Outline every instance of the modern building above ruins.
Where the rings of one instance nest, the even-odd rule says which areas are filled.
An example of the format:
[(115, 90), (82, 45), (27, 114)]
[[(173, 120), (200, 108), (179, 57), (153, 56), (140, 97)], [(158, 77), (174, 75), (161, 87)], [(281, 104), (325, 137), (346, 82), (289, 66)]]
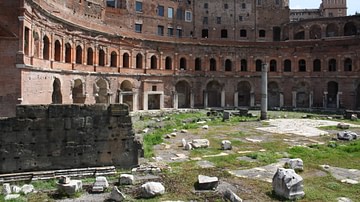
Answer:
[(199, 0), (156, 0), (152, 1), (138, 0), (17, 0), (19, 1), (0, 1), (0, 85), (2, 86), (0, 94), (0, 117), (14, 117), (16, 105), (41, 104), (69, 104), (126, 103), (132, 111), (170, 108), (245, 107), (251, 108), (259, 106), (261, 99), (260, 84), (261, 66), (267, 64), (269, 68), (268, 103), (269, 108), (288, 108), (355, 109), (360, 107), (359, 48), (360, 16), (346, 16), (346, 0), (324, 0), (317, 11), (309, 11), (311, 18), (300, 17), (294, 22), (291, 14), (300, 12), (290, 10), (288, 0), (223, 0), (219, 1)]

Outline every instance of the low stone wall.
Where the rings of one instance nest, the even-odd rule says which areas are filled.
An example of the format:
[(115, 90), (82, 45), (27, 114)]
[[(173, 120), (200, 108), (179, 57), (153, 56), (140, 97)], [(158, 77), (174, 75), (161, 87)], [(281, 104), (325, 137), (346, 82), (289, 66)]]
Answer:
[(98, 104), (96, 105), (21, 105), (17, 106), (17, 117), (0, 120), (0, 173), (9, 173), (29, 171), (60, 169), (79, 168), (101, 166), (108, 166), (112, 165), (123, 168), (129, 168), (138, 164), (138, 149), (141, 146), (134, 140), (135, 136), (132, 127), (132, 123), (127, 106), (119, 104), (107, 105)]

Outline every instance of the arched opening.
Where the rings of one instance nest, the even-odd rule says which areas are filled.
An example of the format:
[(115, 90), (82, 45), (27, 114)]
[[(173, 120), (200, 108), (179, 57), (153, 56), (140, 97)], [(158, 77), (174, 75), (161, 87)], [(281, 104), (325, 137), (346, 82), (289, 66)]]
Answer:
[(238, 96), (238, 106), (250, 107), (251, 95), (251, 86), (249, 82), (245, 81), (240, 81), (237, 86)]
[(256, 70), (257, 72), (261, 72), (262, 70), (262, 64), (263, 64), (262, 60), (258, 59), (257, 59), (255, 63), (256, 63)]
[(52, 101), (52, 104), (62, 104), (62, 98), (61, 87), (61, 83), (59, 79), (57, 78), (56, 77), (53, 83)]
[(202, 67), (201, 69), (201, 58), (196, 58), (195, 61), (195, 71), (201, 71)]
[(119, 96), (121, 103), (125, 104), (129, 106), (129, 110), (133, 110), (133, 86), (131, 82), (127, 80), (126, 80), (121, 83), (120, 88)]
[(83, 83), (80, 79), (76, 79), (74, 82), (74, 85), (72, 89), (72, 95), (73, 103), (77, 103), (81, 104), (85, 103), (86, 96), (84, 94), (83, 90), (84, 88)]
[(322, 33), (321, 28), (319, 25), (312, 25), (310, 28), (309, 34), (309, 38), (312, 39), (318, 39), (322, 38), (322, 34), (320, 33)]
[(330, 24), (326, 27), (326, 37), (334, 37), (338, 36), (338, 26), (334, 23)]
[(277, 70), (277, 61), (275, 60), (271, 60), (270, 63), (270, 72), (276, 72)]
[(247, 70), (247, 60), (246, 59), (242, 59), (241, 62), (241, 71), (246, 72)]
[(152, 56), (151, 59), (151, 64), (150, 68), (153, 69), (157, 69), (157, 57), (156, 56)]
[(344, 61), (344, 71), (352, 71), (352, 60), (350, 58), (346, 58)]
[(287, 59), (284, 61), (284, 72), (291, 72), (292, 70), (292, 64), (291, 60)]
[(117, 67), (117, 53), (114, 51), (112, 51), (111, 54), (110, 63), (110, 67)]
[(87, 53), (87, 65), (93, 65), (93, 49), (92, 48), (88, 48)]
[(72, 56), (71, 51), (71, 45), (68, 43), (66, 43), (65, 46), (65, 62), (67, 63), (71, 63), (71, 54)]
[(129, 54), (128, 53), (124, 53), (123, 56), (123, 68), (129, 68), (130, 66)]
[(338, 83), (336, 82), (330, 81), (332, 82), (328, 82), (327, 88), (328, 92), (327, 97), (327, 107), (330, 108), (336, 108), (337, 106), (337, 101), (338, 87)]
[(227, 59), (225, 62), (225, 71), (232, 71), (232, 64), (231, 60)]
[(143, 67), (143, 57), (140, 53), (136, 55), (136, 68), (138, 69), (142, 69)]
[(294, 39), (297, 40), (304, 40), (305, 38), (305, 31), (300, 31), (296, 33), (295, 32)]
[(190, 85), (185, 81), (181, 81), (177, 83), (175, 87), (178, 98), (178, 107), (181, 108), (190, 108), (190, 96), (191, 92)]
[(208, 96), (207, 103), (208, 101), (208, 107), (221, 107), (221, 91), (222, 89), (220, 84), (216, 81), (212, 81), (208, 83), (206, 87), (206, 92)]
[(59, 40), (57, 40), (55, 41), (54, 50), (54, 60), (59, 62), (61, 59), (61, 45)]
[(216, 71), (216, 67), (217, 69), (216, 64), (216, 60), (213, 58), (211, 58), (210, 61), (210, 71)]
[(328, 70), (329, 72), (333, 72), (337, 71), (337, 64), (335, 63), (337, 63), (336, 59), (330, 59), (328, 63)]
[(108, 85), (107, 81), (101, 78), (96, 83), (95, 93), (95, 97), (96, 103), (108, 103)]
[(76, 63), (78, 64), (82, 64), (82, 47), (81, 46), (77, 46), (76, 49)]
[(43, 41), (43, 59), (48, 60), (49, 60), (50, 45), (49, 38), (46, 36), (44, 36)]
[(270, 82), (268, 85), (268, 105), (269, 109), (277, 107), (280, 107), (280, 90), (278, 84), (275, 82)]
[(180, 70), (186, 70), (187, 69), (186, 60), (185, 58), (181, 58), (180, 61)]
[(98, 57), (99, 64), (97, 65), (101, 66), (105, 66), (105, 51), (101, 49), (99, 51), (99, 56), (98, 54), (99, 58)]
[(167, 70), (171, 70), (172, 68), (172, 58), (170, 57), (166, 57), (165, 62), (165, 69)]
[(319, 59), (315, 59), (313, 62), (313, 71), (316, 72), (320, 72), (321, 70), (321, 60)]
[(353, 22), (349, 22), (345, 24), (344, 29), (344, 35), (347, 36), (356, 35), (357, 33), (357, 28)]
[(304, 59), (300, 59), (302, 60), (299, 60), (298, 64), (299, 68), (299, 72), (306, 72), (306, 61)]
[(300, 82), (296, 88), (296, 107), (299, 108), (309, 108), (310, 90), (309, 85), (305, 82)]

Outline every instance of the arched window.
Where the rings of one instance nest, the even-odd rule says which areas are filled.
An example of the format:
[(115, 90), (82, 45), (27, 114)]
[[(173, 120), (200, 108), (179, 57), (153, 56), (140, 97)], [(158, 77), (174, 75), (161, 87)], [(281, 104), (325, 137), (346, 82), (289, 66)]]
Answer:
[(117, 53), (114, 51), (112, 51), (111, 54), (110, 66), (113, 67), (117, 67)]
[(352, 71), (352, 60), (350, 58), (346, 58), (344, 62), (344, 71)]
[(136, 68), (138, 69), (142, 69), (143, 67), (143, 57), (139, 52), (136, 57)]
[(153, 69), (157, 69), (157, 57), (156, 56), (152, 56), (151, 59), (151, 64), (150, 68)]
[(66, 63), (70, 63), (72, 62), (71, 59), (71, 45), (68, 43), (66, 43), (65, 46), (65, 61)]
[(105, 66), (105, 54), (104, 50), (100, 49), (99, 52), (99, 66)]
[(291, 72), (292, 70), (292, 64), (291, 60), (287, 59), (284, 61), (284, 72)]
[(210, 61), (210, 71), (216, 71), (216, 60), (213, 58), (211, 58)]
[(258, 59), (257, 61), (256, 59), (256, 70), (257, 72), (261, 72), (262, 68), (262, 64), (263, 64), (262, 60)]
[(49, 51), (50, 45), (49, 38), (46, 36), (44, 36), (43, 41), (43, 59), (48, 60), (49, 60), (49, 55), (50, 49)]
[(166, 57), (165, 62), (165, 69), (167, 70), (171, 70), (172, 68), (172, 58), (170, 57)]
[(61, 57), (61, 45), (59, 40), (57, 40), (55, 41), (54, 52), (54, 60), (59, 62)]
[(130, 66), (129, 54), (128, 53), (124, 53), (123, 56), (123, 67), (125, 68), (129, 68)]
[(330, 59), (328, 65), (328, 71), (331, 72), (335, 72), (337, 70), (337, 66), (336, 61), (335, 59)]
[(299, 67), (299, 72), (306, 72), (306, 61), (304, 59), (301, 59), (301, 61), (300, 59), (298, 63)]
[(270, 63), (270, 72), (276, 72), (277, 70), (277, 61), (275, 60), (271, 60)]
[(320, 72), (321, 70), (321, 60), (317, 59), (316, 58), (313, 62), (313, 71), (316, 72)]
[(232, 64), (231, 60), (227, 59), (225, 62), (225, 71), (232, 71)]
[(87, 53), (87, 65), (93, 65), (93, 49), (92, 48), (88, 48)]
[(180, 61), (180, 70), (186, 70), (187, 69), (186, 60), (185, 58), (181, 58)]
[(76, 63), (78, 64), (82, 64), (82, 48), (79, 44), (76, 48)]
[(195, 71), (201, 71), (201, 58), (196, 58), (195, 61)]
[(242, 59), (241, 62), (241, 71), (246, 72), (247, 70), (247, 60), (246, 59)]

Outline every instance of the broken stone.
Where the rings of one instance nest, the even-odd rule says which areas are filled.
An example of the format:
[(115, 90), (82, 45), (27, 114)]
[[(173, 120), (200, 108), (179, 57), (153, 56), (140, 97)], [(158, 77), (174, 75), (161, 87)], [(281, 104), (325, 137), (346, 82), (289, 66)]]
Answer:
[(157, 182), (147, 182), (141, 186), (141, 197), (146, 198), (151, 198), (159, 195), (163, 195), (165, 192), (165, 188), (161, 183)]
[(119, 184), (122, 185), (133, 185), (135, 180), (134, 175), (128, 174), (121, 174), (119, 180)]
[(345, 179), (340, 181), (343, 183), (345, 183), (353, 185), (359, 184), (360, 183), (356, 180), (350, 179)]
[(192, 145), (195, 149), (200, 148), (206, 148), (210, 146), (210, 144), (209, 140), (205, 139), (197, 139), (193, 140), (191, 144), (192, 144)]
[(82, 190), (82, 181), (80, 180), (71, 180), (70, 183), (66, 184), (61, 184), (59, 183), (57, 184), (58, 192), (63, 193), (70, 195), (72, 195), (76, 193), (77, 192)]
[(209, 127), (208, 125), (204, 125), (203, 127), (202, 125), (202, 128), (207, 130)]
[(205, 124), (207, 122), (205, 121), (198, 121), (197, 124)]
[(146, 128), (141, 131), (146, 134), (147, 133), (148, 133), (150, 129), (148, 128)]
[(13, 185), (11, 187), (12, 193), (15, 193), (16, 194), (21, 192), (21, 188), (19, 186)]
[(11, 194), (11, 187), (9, 183), (4, 183), (2, 189), (2, 194), (5, 195)]
[(58, 179), (58, 183), (62, 184), (66, 184), (70, 183), (70, 178), (66, 176), (60, 176), (59, 181)]
[(184, 133), (188, 133), (188, 130), (183, 129), (179, 132)]
[(98, 186), (93, 186), (91, 190), (92, 193), (101, 193), (105, 191), (104, 187)]
[(273, 190), (275, 191), (276, 195), (283, 197), (287, 199), (292, 200), (298, 199), (303, 197), (305, 194), (303, 190), (303, 179), (300, 175), (296, 174), (294, 170), (290, 169), (278, 168), (278, 169), (274, 176), (273, 175), (272, 184)]
[(337, 198), (337, 201), (340, 202), (352, 202), (352, 200), (348, 198), (344, 197), (341, 197)]
[(358, 138), (358, 136), (355, 132), (347, 131), (342, 131), (337, 133), (337, 138), (340, 140), (345, 140), (349, 141), (354, 140)]
[(5, 201), (12, 200), (16, 199), (20, 197), (20, 194), (9, 194), (5, 196), (4, 199)]
[(119, 190), (115, 185), (110, 195), (110, 198), (109, 198), (111, 201), (120, 202), (126, 199), (126, 196), (121, 192)]
[(185, 139), (183, 137), (182, 142), (182, 146), (184, 149), (187, 143)]
[(94, 183), (92, 188), (92, 192), (102, 192), (109, 187), (109, 184), (106, 178), (107, 177), (101, 176), (97, 176), (99, 177), (96, 177), (95, 183)]
[(221, 149), (224, 150), (231, 150), (232, 148), (231, 142), (228, 140), (223, 140), (221, 143)]
[(170, 139), (171, 137), (171, 135), (170, 134), (166, 134), (165, 137), (166, 139)]
[(344, 129), (349, 129), (350, 127), (350, 125), (348, 124), (342, 123), (338, 123), (337, 126), (337, 128)]
[(286, 164), (287, 167), (296, 171), (303, 171), (303, 160), (299, 158), (295, 158), (297, 159), (290, 159)]
[(358, 119), (357, 114), (352, 114), (350, 119), (354, 121)]
[(215, 190), (218, 185), (219, 182), (217, 177), (211, 177), (203, 175), (198, 175), (198, 182), (197, 189), (200, 190)]
[(191, 143), (186, 143), (186, 144), (184, 148), (184, 149), (189, 151), (193, 149), (191, 148), (193, 148)]
[(228, 112), (224, 111), (223, 114), (223, 121), (231, 119), (230, 118), (230, 112)]
[(228, 189), (224, 192), (224, 196), (223, 196), (225, 200), (227, 200), (231, 202), (242, 202), (242, 199), (238, 196), (232, 191), (229, 189)]
[(34, 191), (34, 186), (30, 184), (26, 184), (21, 187), (21, 192), (25, 194), (26, 196), (29, 192), (30, 193)]
[(174, 132), (170, 134), (172, 137), (176, 137), (178, 135), (176, 134), (178, 133)]

